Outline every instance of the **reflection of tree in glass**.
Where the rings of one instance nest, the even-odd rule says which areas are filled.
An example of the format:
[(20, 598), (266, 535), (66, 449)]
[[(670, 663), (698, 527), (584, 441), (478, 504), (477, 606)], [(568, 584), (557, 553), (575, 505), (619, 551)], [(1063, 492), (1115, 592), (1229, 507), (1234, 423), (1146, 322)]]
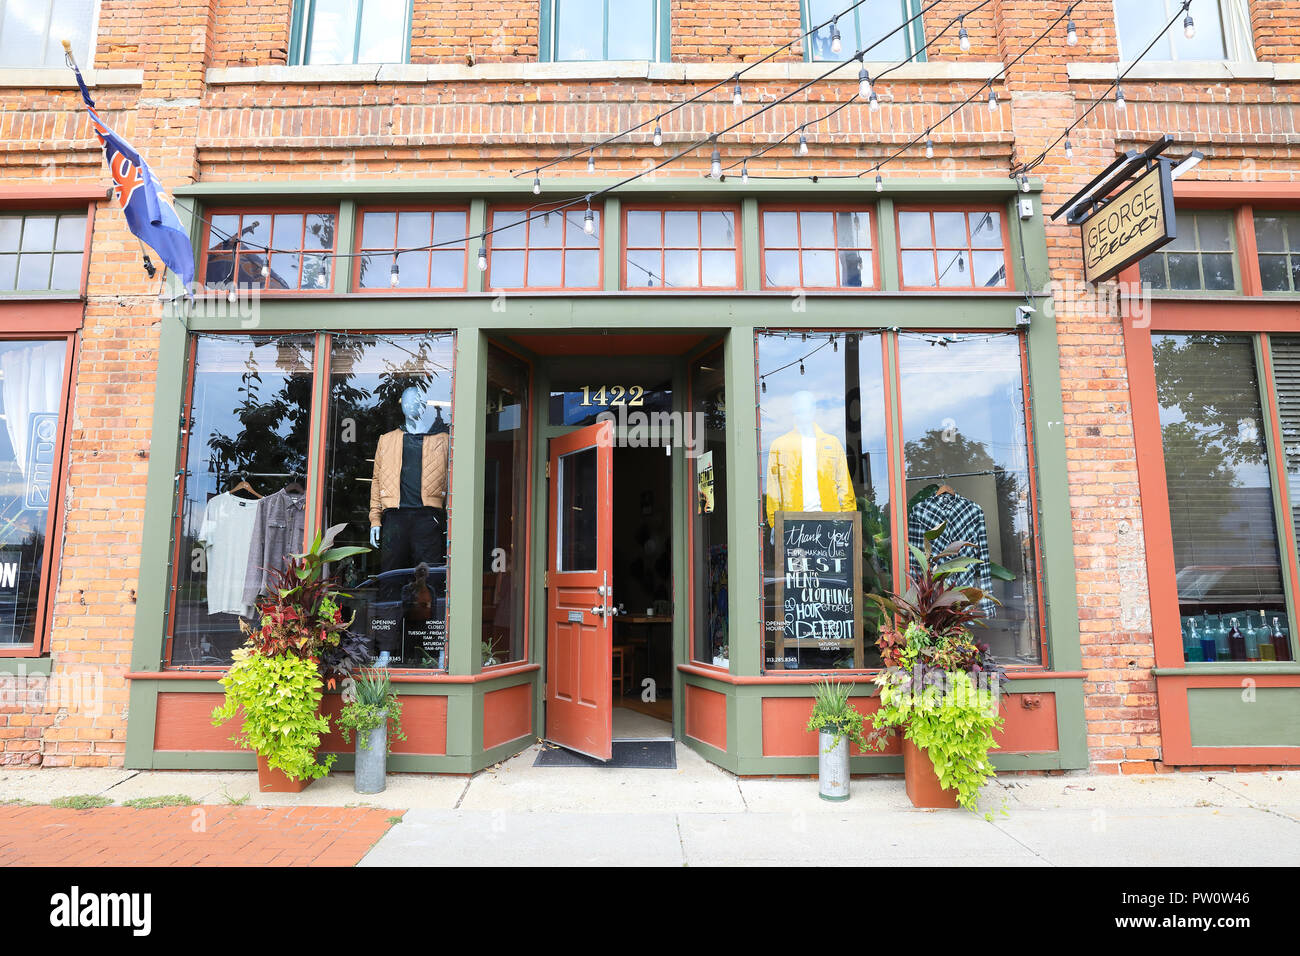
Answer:
[[(214, 430), (207, 439), (212, 453), (209, 469), (220, 480), (234, 471), (268, 475), (305, 474), (311, 409), (311, 351), (308, 342), (281, 340), (274, 345), (250, 348), (237, 392), (242, 397), (234, 410), (239, 427), (233, 436)], [(270, 347), (276, 351), (274, 366), (278, 374), (268, 375), (270, 388), (279, 387), (266, 396), (263, 375)]]

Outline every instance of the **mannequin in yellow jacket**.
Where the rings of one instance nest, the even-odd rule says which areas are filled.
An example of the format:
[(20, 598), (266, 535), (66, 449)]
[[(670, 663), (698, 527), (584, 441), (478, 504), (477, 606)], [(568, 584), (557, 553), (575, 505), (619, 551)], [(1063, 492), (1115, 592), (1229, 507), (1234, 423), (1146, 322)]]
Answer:
[[(795, 427), (775, 440), (770, 448), (767, 468), (766, 515), (769, 526), (774, 528), (776, 512), (836, 512), (855, 511), (857, 506), (844, 449), (839, 440), (815, 424), (815, 398), (811, 392), (801, 391), (792, 396), (792, 415)], [(815, 484), (805, 480), (810, 457), (816, 476)]]

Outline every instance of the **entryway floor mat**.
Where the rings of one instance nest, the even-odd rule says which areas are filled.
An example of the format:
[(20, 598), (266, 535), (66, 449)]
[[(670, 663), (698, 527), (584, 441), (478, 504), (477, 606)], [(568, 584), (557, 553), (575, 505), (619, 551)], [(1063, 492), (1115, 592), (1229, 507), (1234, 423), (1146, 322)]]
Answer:
[(532, 765), (538, 767), (597, 767), (611, 769), (676, 769), (675, 742), (671, 740), (615, 740), (612, 745), (612, 760), (603, 761), (562, 748), (545, 745)]

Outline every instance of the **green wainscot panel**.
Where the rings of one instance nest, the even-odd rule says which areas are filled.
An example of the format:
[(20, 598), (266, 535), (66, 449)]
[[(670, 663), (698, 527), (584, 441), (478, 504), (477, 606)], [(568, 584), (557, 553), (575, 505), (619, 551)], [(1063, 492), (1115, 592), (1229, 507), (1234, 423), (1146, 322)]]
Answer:
[(1270, 687), (1256, 687), (1250, 690), (1253, 701), (1242, 688), (1191, 688), (1187, 691), (1191, 742), (1193, 747), (1300, 746), (1300, 688)]

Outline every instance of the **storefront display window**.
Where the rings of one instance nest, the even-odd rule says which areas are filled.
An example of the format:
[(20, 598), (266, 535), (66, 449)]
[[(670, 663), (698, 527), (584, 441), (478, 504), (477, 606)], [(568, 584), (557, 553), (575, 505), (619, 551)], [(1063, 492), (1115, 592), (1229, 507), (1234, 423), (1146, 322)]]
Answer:
[(993, 210), (903, 209), (898, 212), (898, 238), (900, 249), (901, 283), (904, 289), (932, 288), (963, 289), (1002, 288), (1009, 286), (1006, 259), (1007, 244), (1002, 212)]
[(175, 666), (229, 665), (232, 650), (244, 643), (239, 619), (253, 619), (255, 602), (266, 592), (267, 570), (279, 567), (287, 554), (302, 551), (307, 513), (306, 479), (312, 410), (314, 337), (309, 335), (269, 336), (193, 336), (191, 397), (183, 431), (183, 461), (177, 517), (170, 661)]
[(1006, 664), (1033, 665), (1043, 663), (1038, 596), (1038, 570), (1021, 337), (1015, 333), (945, 334), (902, 333), (898, 339), (904, 462), (907, 482), (908, 544), (923, 547), (926, 532), (942, 524), (944, 530), (932, 547), (962, 544), (961, 556), (976, 558), (977, 566), (954, 581), (960, 585), (974, 585), (993, 595), (998, 603), (984, 602), (988, 627), (977, 629), (976, 640), (988, 644), (995, 657)]
[(204, 285), (210, 288), (255, 288), (265, 292), (288, 291), (323, 291), (332, 287), (336, 218), (335, 212), (256, 210), (238, 212), (216, 212), (211, 215), (203, 266)]
[(403, 668), (446, 669), (447, 661), (448, 502), (450, 475), (454, 334), (339, 335), (331, 337), (326, 448), (325, 526), (346, 525), (335, 544), (371, 547), (373, 551), (343, 560), (334, 571), (351, 597), (347, 609), (355, 614), (354, 630), (365, 637), (377, 662)]
[(692, 363), (690, 387), (694, 427), (703, 426), (703, 435), (696, 438), (697, 456), (688, 459), (689, 479), (693, 483), (694, 501), (690, 516), (693, 566), (692, 653), (694, 660), (725, 668), (729, 667), (729, 566), (727, 558), (728, 494), (724, 351), (718, 347)]
[(68, 347), (66, 340), (34, 341), (0, 341), (0, 650), (23, 647), (34, 648), (41, 639), (41, 610), (49, 582), (46, 547), (51, 509), (60, 491), (62, 453), (61, 420), (65, 390), (64, 378)]
[(739, 279), (739, 253), (736, 234), (737, 212), (731, 209), (631, 209), (626, 210), (625, 228), (624, 289), (735, 289)]
[(892, 587), (891, 539), (882, 345), (877, 333), (761, 333), (757, 336), (759, 399), (764, 610), (763, 667), (765, 671), (872, 667), (880, 663), (875, 641), (880, 625), (879, 612), (862, 596)]
[(356, 269), (357, 288), (361, 290), (395, 289), (429, 291), (463, 291), (467, 286), (467, 255), (468, 209), (395, 209), (366, 210), (361, 213), (359, 256)]
[(58, 292), (75, 293), (81, 288), (83, 251), (86, 240), (86, 212), (60, 214), (50, 213), (0, 216), (0, 294), (16, 292)]
[(764, 209), (762, 216), (763, 282), (765, 288), (870, 288), (875, 286), (871, 212), (865, 209), (840, 211)]
[(1263, 292), (1300, 292), (1300, 213), (1268, 212), (1258, 211), (1253, 215)]
[(528, 365), (499, 347), (489, 346), (487, 363), (484, 492), (483, 616), (480, 665), (485, 667), (525, 659), (526, 581), (526, 560), (529, 480), (530, 378)]
[(1234, 268), (1234, 234), (1232, 213), (1178, 211), (1178, 237), (1157, 252), (1148, 255), (1141, 261), (1139, 270), (1142, 281), (1156, 291), (1231, 291), (1237, 288), (1236, 272)]
[[(1250, 335), (1210, 334), (1154, 334), (1152, 346), (1185, 661), (1291, 660), (1288, 618), (1266, 428), (1257, 369), (1256, 344)], [(1288, 414), (1295, 373), (1300, 372), (1300, 343), (1288, 336), (1273, 339), (1273, 356), (1284, 420), (1284, 442), (1297, 438), (1295, 417)], [(1288, 476), (1298, 492), (1299, 483), (1288, 459)]]
[(527, 210), (494, 210), (491, 218), (489, 287), (493, 289), (595, 289), (600, 287), (601, 216), (598, 209), (557, 212), (538, 216)]

